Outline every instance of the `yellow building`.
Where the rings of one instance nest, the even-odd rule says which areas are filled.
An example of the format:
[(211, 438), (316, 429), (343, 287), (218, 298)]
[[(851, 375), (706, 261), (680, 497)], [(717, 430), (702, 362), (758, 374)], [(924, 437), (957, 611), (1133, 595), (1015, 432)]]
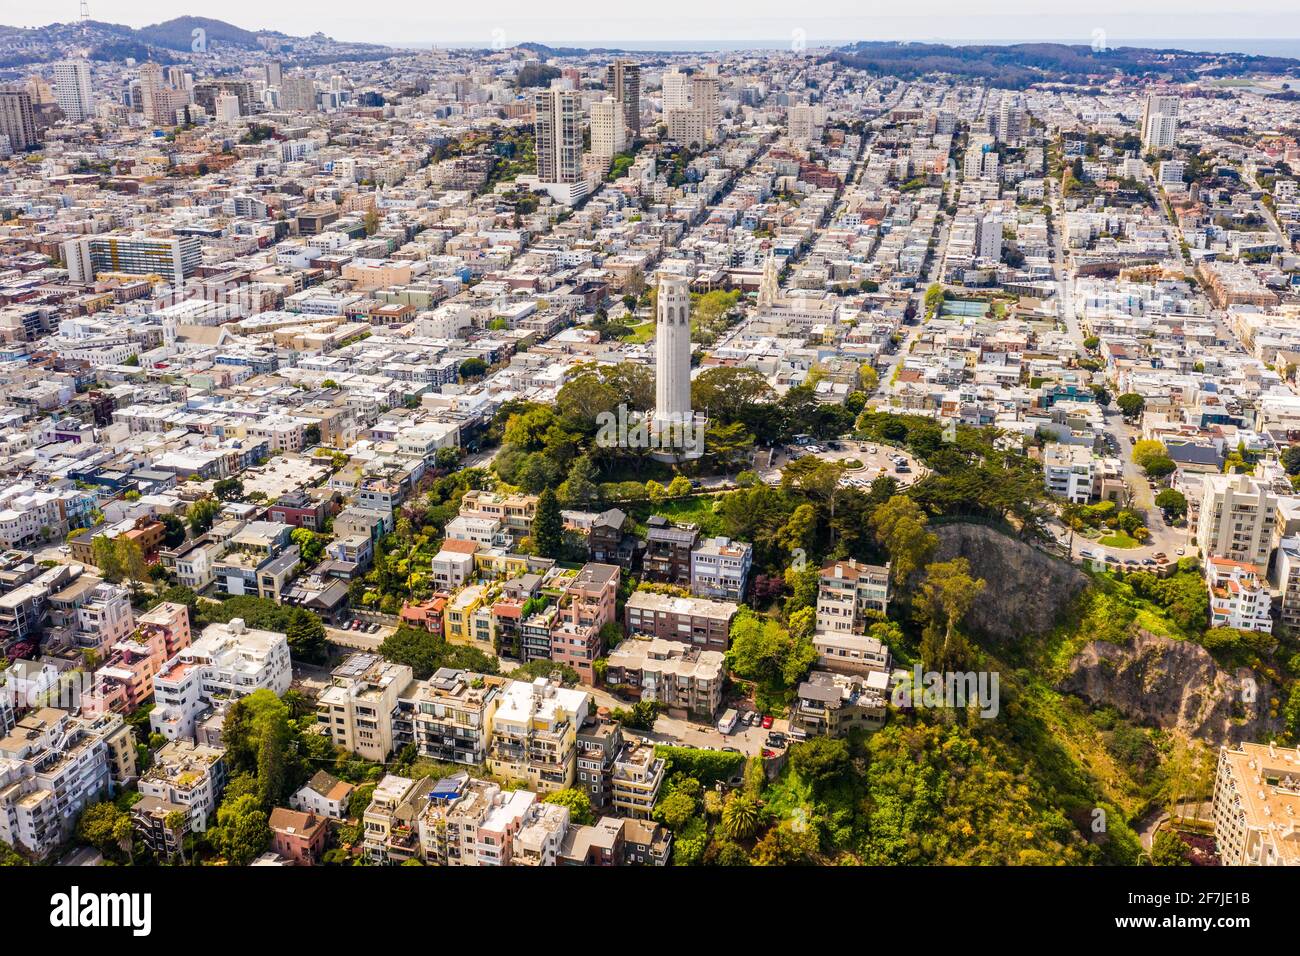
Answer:
[(466, 645), (474, 645), (473, 619), (474, 613), (485, 604), (488, 596), (488, 589), (483, 585), (476, 585), (466, 587), (453, 596), (447, 606), (444, 616), (444, 631), (446, 640), (450, 643)]

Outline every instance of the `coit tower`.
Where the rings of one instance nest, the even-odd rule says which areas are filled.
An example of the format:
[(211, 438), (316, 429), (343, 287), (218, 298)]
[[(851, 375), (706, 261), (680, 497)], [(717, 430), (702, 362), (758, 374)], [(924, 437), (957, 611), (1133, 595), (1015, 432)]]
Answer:
[(690, 392), (690, 297), (688, 280), (684, 277), (665, 275), (660, 278), (657, 297), (656, 342), (656, 395), (654, 417), (654, 429), (661, 432), (667, 426), (679, 428), (693, 421)]

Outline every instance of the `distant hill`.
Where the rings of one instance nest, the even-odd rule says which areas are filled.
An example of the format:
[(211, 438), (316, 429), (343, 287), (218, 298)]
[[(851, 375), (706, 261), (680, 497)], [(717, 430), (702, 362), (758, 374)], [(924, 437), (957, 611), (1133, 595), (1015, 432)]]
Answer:
[(995, 86), (1019, 88), (1042, 82), (1081, 84), (1107, 80), (1115, 76), (1163, 78), (1184, 83), (1202, 76), (1231, 76), (1251, 73), (1300, 76), (1300, 60), (1282, 57), (1125, 47), (1095, 50), (1089, 46), (1052, 43), (956, 46), (946, 44), (863, 41), (835, 51), (825, 58), (871, 72), (908, 79), (939, 73), (984, 80)]
[(204, 29), (209, 44), (215, 42), (243, 49), (259, 49), (258, 34), (219, 20), (202, 17), (182, 16), (165, 22), (141, 28), (135, 32), (140, 41), (173, 50), (190, 51), (192, 47), (194, 29)]
[(397, 54), (392, 48), (375, 44), (340, 42), (318, 33), (310, 37), (294, 37), (275, 31), (250, 31), (221, 20), (203, 17), (185, 16), (137, 29), (124, 25), (94, 21), (52, 24), (29, 29), (0, 25), (0, 82), (21, 74), (20, 70), (29, 64), (51, 62), (88, 49), (92, 59), (118, 62), (130, 58), (165, 63), (183, 62), (192, 53), (196, 28), (205, 31), (208, 50), (256, 51), (262, 48), (261, 39), (273, 39), (275, 53), (287, 63), (299, 65), (320, 64), (349, 60), (378, 60)]

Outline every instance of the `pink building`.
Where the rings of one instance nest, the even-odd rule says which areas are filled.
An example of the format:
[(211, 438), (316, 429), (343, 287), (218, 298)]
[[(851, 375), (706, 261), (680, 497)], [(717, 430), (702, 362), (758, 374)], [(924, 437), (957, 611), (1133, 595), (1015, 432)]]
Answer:
[(106, 658), (95, 671), (92, 689), (83, 696), (82, 705), (89, 713), (111, 712), (128, 713), (140, 707), (152, 694), (153, 678), (169, 659), (191, 644), (192, 637), (188, 608), (183, 604), (164, 602), (137, 618), (137, 627), (132, 634), (109, 645)]
[(576, 669), (584, 683), (594, 683), (593, 663), (604, 651), (600, 630), (608, 623), (616, 619), (616, 604), (621, 569), (616, 565), (587, 563), (570, 583), (560, 599), (558, 613), (552, 625), (551, 638), (551, 659)]

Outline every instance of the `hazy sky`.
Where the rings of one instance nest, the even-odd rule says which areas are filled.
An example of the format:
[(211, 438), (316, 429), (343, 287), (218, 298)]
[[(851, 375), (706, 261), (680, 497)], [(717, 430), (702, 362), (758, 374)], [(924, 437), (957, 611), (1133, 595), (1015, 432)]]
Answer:
[[(823, 0), (653, 0), (649, 3), (617, 3), (605, 0), (484, 0), (463, 6), (438, 0), (309, 0), (223, 0), (211, 3), (168, 0), (89, 0), (93, 19), (142, 26), (183, 14), (218, 18), (249, 29), (267, 28), (301, 36), (319, 30), (339, 39), (409, 44), (429, 43), (489, 46), (526, 41), (601, 43), (707, 40), (783, 42), (801, 29), (810, 46), (861, 39), (939, 40), (963, 41), (1049, 39), (1091, 44), (1095, 30), (1105, 31), (1108, 44), (1155, 39), (1300, 38), (1300, 2), (1292, 0), (1100, 0), (1067, 8), (1057, 0)], [(20, 4), (15, 0), (0, 0), (0, 23), (25, 27), (77, 18), (78, 0), (59, 0), (54, 4)]]

